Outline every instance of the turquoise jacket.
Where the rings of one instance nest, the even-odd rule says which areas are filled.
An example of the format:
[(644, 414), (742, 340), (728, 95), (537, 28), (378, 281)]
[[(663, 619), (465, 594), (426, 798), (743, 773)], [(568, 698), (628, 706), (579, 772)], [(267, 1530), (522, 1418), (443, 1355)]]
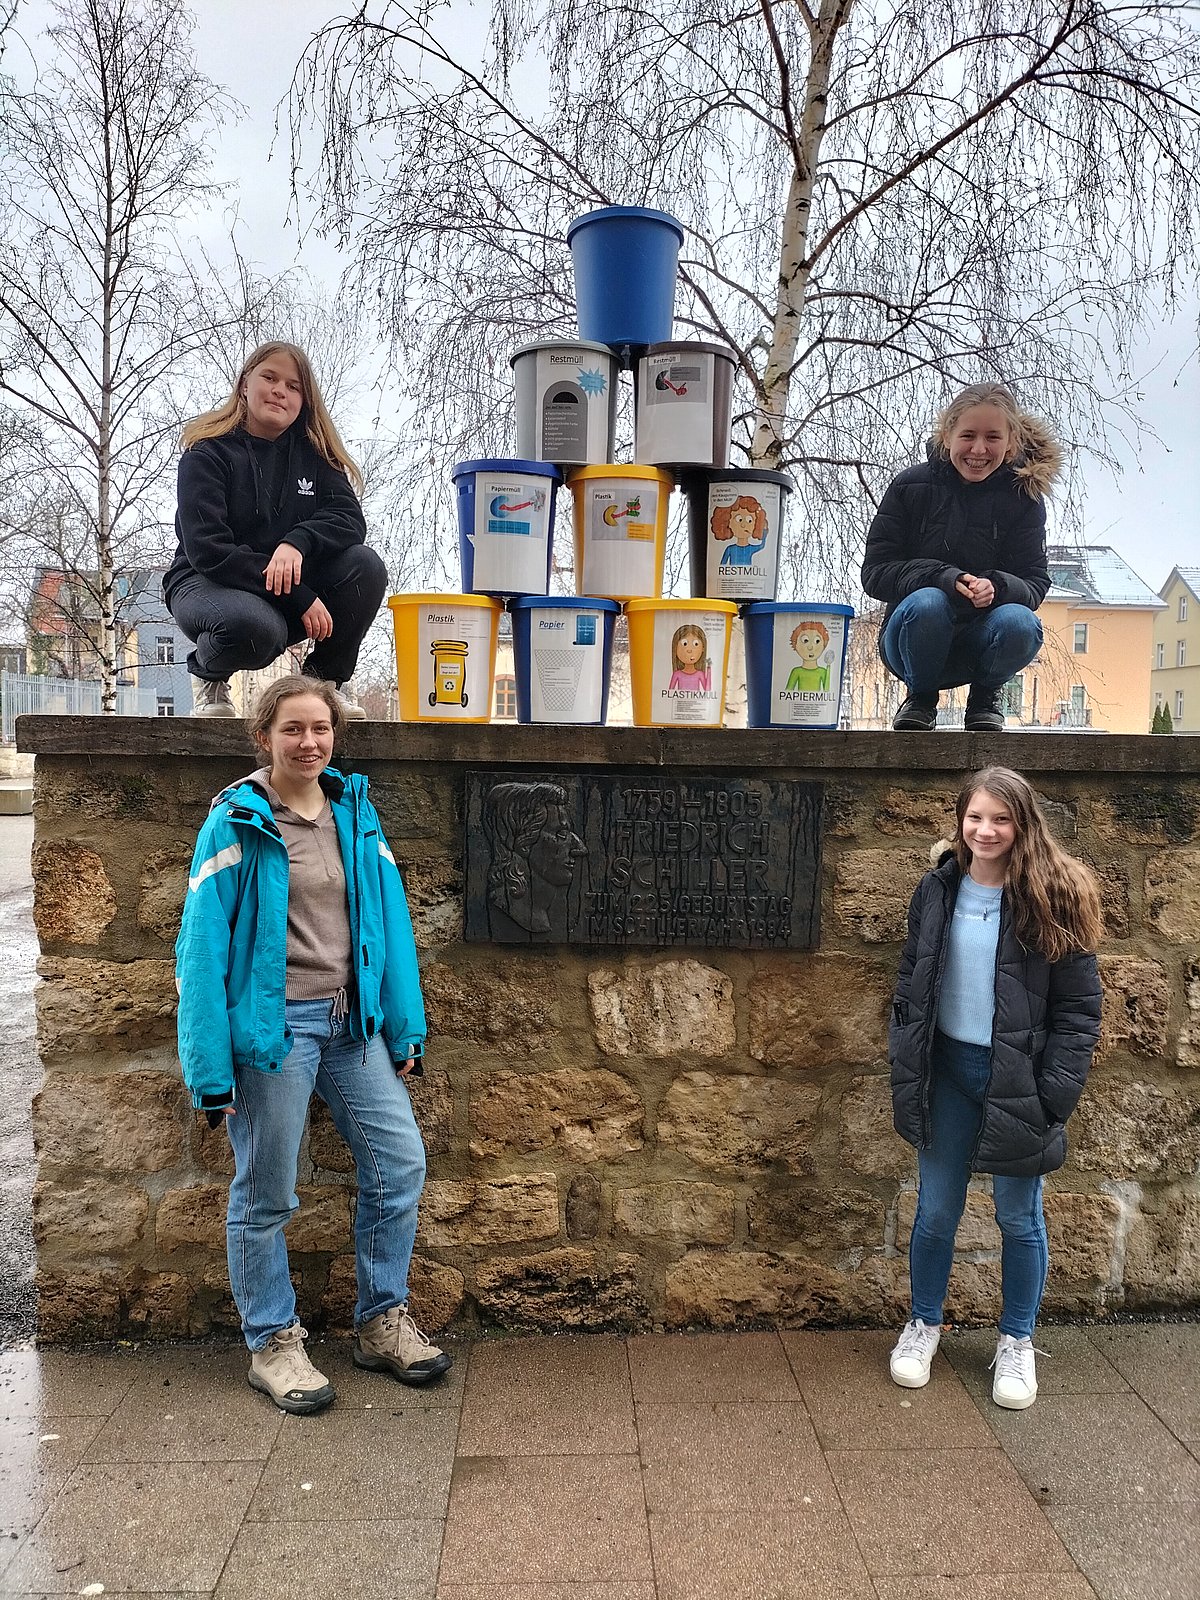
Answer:
[[(234, 1065), (277, 1073), (293, 1042), (285, 1020), (286, 932), (289, 867), (287, 849), (263, 791), (244, 780), (219, 794), (196, 842), (176, 952), (179, 1058), (196, 1109), (225, 1106), (234, 1100)], [(319, 780), (330, 801), (344, 864), (356, 971), (356, 998), (350, 1019), (353, 1036), (369, 1040), (380, 1033), (397, 1064), (424, 1042), (426, 1027), (412, 927), (400, 875), (367, 792), (367, 779), (327, 768)]]

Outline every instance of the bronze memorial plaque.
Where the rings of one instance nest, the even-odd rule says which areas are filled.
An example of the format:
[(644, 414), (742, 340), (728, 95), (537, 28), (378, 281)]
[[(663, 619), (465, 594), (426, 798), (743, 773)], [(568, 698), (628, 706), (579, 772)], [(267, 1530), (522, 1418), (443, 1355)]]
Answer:
[(658, 773), (542, 775), (470, 774), (466, 792), (466, 939), (474, 942), (810, 949), (819, 943), (823, 785), (819, 783), (669, 776)]

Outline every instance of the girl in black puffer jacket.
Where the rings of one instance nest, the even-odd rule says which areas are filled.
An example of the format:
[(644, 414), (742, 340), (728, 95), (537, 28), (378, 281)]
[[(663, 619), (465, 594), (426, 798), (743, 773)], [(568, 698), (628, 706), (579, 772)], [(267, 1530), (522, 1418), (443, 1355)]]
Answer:
[(1002, 1239), (1002, 1310), (993, 1389), (995, 1403), (1016, 1410), (1032, 1404), (1037, 1392), (1032, 1333), (1047, 1274), (1048, 1252), (1041, 1198), (1042, 1175), (1062, 1165), (1066, 1149), (1064, 1126), (1080, 1097), (1100, 1030), (1101, 993), (1094, 951), (1102, 930), (1099, 896), (1093, 875), (1052, 841), (1029, 784), (1009, 768), (991, 767), (971, 777), (958, 796), (956, 837), (913, 895), (888, 1034), (895, 1129), (919, 1150), (920, 1188), (910, 1244), (912, 1315), (891, 1355), (891, 1375), (902, 1387), (923, 1387), (937, 1346), (957, 1229), (972, 1172), (993, 1173), (993, 1197)]

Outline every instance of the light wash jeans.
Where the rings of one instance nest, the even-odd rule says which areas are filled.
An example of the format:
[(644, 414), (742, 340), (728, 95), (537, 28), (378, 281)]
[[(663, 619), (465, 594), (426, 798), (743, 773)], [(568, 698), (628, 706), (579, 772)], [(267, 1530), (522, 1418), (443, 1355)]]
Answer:
[(928, 693), (965, 684), (998, 689), (1032, 660), (1042, 645), (1042, 626), (1034, 613), (1022, 604), (1001, 604), (965, 620), (941, 589), (927, 586), (908, 595), (896, 606), (883, 631), (880, 650), (891, 674), (903, 680), (911, 692)]
[(358, 1184), (355, 1238), (358, 1295), (355, 1317), (356, 1326), (409, 1299), (407, 1277), (415, 1237), (418, 1203), (425, 1177), (425, 1152), (405, 1084), (397, 1076), (385, 1044), (378, 1037), (365, 1044), (351, 1036), (348, 1020), (335, 1016), (332, 1000), (287, 1001), (286, 1016), (295, 1041), (278, 1074), (245, 1067), (236, 1071), (236, 1114), (226, 1119), (236, 1161), (227, 1214), (227, 1245), (230, 1282), (249, 1348), (262, 1349), (272, 1334), (297, 1320), (283, 1228), (299, 1205), (295, 1190), (298, 1154), (313, 1089), (327, 1105), (356, 1162)]
[[(930, 1147), (919, 1151), (920, 1190), (910, 1244), (912, 1317), (940, 1327), (953, 1255), (955, 1234), (965, 1206), (972, 1153), (981, 1128), (983, 1100), (990, 1072), (990, 1048), (947, 1038), (935, 1033), (932, 1068)], [(998, 1329), (1016, 1338), (1031, 1337), (1044, 1289), (1048, 1268), (1048, 1244), (1042, 1205), (1042, 1177), (1019, 1178), (996, 1175), (992, 1181), (996, 1219), (1001, 1231), (1002, 1312)]]

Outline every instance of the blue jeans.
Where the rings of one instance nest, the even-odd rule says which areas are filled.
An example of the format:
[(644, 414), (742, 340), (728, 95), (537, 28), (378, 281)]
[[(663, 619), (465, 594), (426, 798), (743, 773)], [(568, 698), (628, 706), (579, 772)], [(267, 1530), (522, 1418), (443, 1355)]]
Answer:
[(425, 1152), (405, 1084), (398, 1078), (385, 1045), (378, 1036), (367, 1044), (352, 1037), (347, 1019), (335, 1016), (332, 1000), (287, 1001), (286, 1018), (295, 1040), (278, 1074), (247, 1067), (236, 1070), (236, 1112), (226, 1120), (236, 1162), (227, 1213), (227, 1246), (230, 1283), (249, 1348), (262, 1349), (272, 1334), (297, 1320), (283, 1229), (299, 1205), (295, 1189), (298, 1154), (313, 1090), (328, 1106), (337, 1127), (349, 1146), (357, 1168), (358, 1197), (354, 1232), (358, 1290), (356, 1326), (408, 1299), (407, 1276), (415, 1237), (418, 1203), (425, 1177)]
[(905, 682), (911, 693), (926, 694), (966, 683), (988, 689), (999, 688), (1032, 660), (1042, 645), (1042, 627), (1035, 614), (1022, 604), (1001, 604), (965, 620), (941, 588), (928, 587), (914, 591), (898, 604), (882, 632), (881, 651), (889, 671)]
[[(965, 1206), (972, 1153), (981, 1128), (983, 1100), (991, 1070), (991, 1048), (953, 1040), (936, 1033), (932, 1066), (930, 1147), (919, 1152), (920, 1189), (910, 1245), (912, 1316), (937, 1327), (943, 1320), (943, 1303), (951, 1270), (955, 1234)], [(999, 1331), (1020, 1338), (1031, 1337), (1048, 1272), (1048, 1243), (1042, 1207), (1042, 1179), (996, 1176), (992, 1179), (996, 1219), (1002, 1235), (1002, 1309)]]

